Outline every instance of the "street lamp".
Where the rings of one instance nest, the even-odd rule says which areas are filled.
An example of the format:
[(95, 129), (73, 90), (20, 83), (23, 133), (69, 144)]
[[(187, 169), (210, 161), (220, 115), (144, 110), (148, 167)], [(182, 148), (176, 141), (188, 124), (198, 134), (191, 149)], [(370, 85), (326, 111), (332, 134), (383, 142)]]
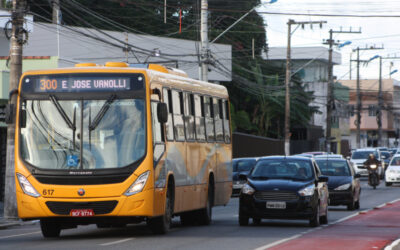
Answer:
[(392, 73), (391, 71), (389, 75), (391, 75), (397, 73), (399, 71), (396, 69), (392, 71)]
[[(211, 44), (215, 42), (217, 40), (228, 31), (239, 22), (253, 11), (261, 5), (262, 4), (258, 5), (254, 7), (249, 11), (241, 17), (230, 26), (224, 31), (217, 36), (217, 37), (213, 39), (210, 43)], [(270, 2), (268, 2), (268, 4), (272, 4), (278, 1), (279, 0), (270, 0)]]
[(368, 60), (368, 62), (372, 62), (371, 61), (380, 57), (379, 55), (376, 55), (372, 57)]
[(353, 42), (349, 41), (347, 41), (338, 45), (338, 48), (342, 48), (343, 47), (351, 44)]

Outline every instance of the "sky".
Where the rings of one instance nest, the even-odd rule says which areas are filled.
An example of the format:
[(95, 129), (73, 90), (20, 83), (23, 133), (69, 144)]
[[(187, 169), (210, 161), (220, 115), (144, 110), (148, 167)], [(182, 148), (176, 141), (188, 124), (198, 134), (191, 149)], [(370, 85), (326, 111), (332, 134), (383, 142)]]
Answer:
[[(400, 0), (378, 0), (374, 1), (370, 0), (279, 0), (272, 4), (265, 3), (268, 1), (262, 1), (263, 5), (256, 10), (263, 15), (267, 28), (267, 36), (269, 47), (287, 47), (287, 23), (290, 18), (296, 21), (328, 21), (321, 29), (319, 25), (315, 25), (311, 28), (308, 24), (303, 30), (300, 26), (293, 34), (291, 41), (292, 46), (328, 46), (322, 44), (324, 39), (329, 39), (329, 30), (350, 30), (357, 31), (361, 28), (361, 34), (343, 34), (338, 33), (333, 35), (335, 40), (340, 40), (340, 42), (351, 41), (351, 44), (340, 49), (335, 46), (334, 50), (340, 52), (342, 56), (342, 64), (334, 67), (334, 74), (339, 79), (349, 79), (350, 63), (350, 54), (353, 54), (351, 59), (356, 59), (356, 52), (351, 52), (358, 47), (363, 48), (367, 46), (384, 47), (382, 50), (368, 50), (360, 51), (360, 60), (367, 60), (375, 55), (379, 55), (383, 57), (391, 57), (398, 56), (399, 59), (384, 59), (382, 69), (382, 78), (389, 78), (389, 72), (398, 69), (399, 71), (391, 76), (400, 81), (400, 4)], [(360, 79), (378, 79), (379, 75), (379, 60), (372, 60), (366, 67), (361, 64), (360, 73)], [(355, 15), (357, 17), (347, 17), (288, 15), (277, 15), (264, 12), (277, 13), (327, 14)], [(356, 79), (356, 63), (352, 62), (352, 79)], [(396, 17), (358, 17), (361, 15), (398, 16)], [(391, 68), (391, 61), (393, 65)]]

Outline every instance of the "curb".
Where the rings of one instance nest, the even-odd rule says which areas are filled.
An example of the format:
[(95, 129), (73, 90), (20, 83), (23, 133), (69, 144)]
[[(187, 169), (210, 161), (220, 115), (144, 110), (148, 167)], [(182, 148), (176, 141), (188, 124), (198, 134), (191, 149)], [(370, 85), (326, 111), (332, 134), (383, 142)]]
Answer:
[(40, 221), (38, 220), (30, 221), (26, 222), (22, 221), (8, 221), (4, 220), (6, 221), (0, 221), (0, 229), (6, 229), (10, 227), (17, 226), (33, 225), (38, 223)]

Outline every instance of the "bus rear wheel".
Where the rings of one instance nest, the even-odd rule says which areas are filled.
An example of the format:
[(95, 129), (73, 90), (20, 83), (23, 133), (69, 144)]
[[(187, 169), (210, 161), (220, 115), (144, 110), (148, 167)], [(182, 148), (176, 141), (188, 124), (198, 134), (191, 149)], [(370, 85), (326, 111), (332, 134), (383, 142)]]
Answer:
[(171, 226), (171, 222), (173, 213), (173, 199), (172, 188), (168, 187), (166, 195), (165, 214), (159, 217), (151, 218), (147, 221), (147, 223), (151, 231), (155, 234), (166, 234), (169, 230)]
[(46, 238), (52, 238), (59, 237), (61, 231), (61, 227), (59, 223), (53, 220), (49, 219), (41, 219), (40, 221), (40, 225), (42, 233), (42, 235)]
[(208, 187), (208, 191), (206, 207), (198, 211), (198, 221), (200, 225), (208, 225), (211, 223), (212, 219), (212, 210), (214, 198), (214, 188), (213, 179), (210, 179)]

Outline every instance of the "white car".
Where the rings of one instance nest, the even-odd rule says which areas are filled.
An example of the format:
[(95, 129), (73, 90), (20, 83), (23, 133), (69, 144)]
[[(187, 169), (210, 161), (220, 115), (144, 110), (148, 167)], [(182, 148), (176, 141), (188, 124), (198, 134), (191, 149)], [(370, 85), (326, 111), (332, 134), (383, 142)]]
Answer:
[[(376, 159), (380, 161), (381, 161), (380, 153), (377, 149), (373, 148), (364, 148), (362, 149), (358, 149), (353, 152), (350, 161), (353, 167), (357, 174), (359, 174), (363, 176), (367, 176), (368, 175), (368, 171), (364, 165), (363, 163), (368, 159), (369, 155), (370, 154), (374, 154)], [(384, 168), (384, 164), (383, 162), (381, 167), (380, 165), (378, 172), (382, 179), (383, 179), (384, 172), (382, 168), (382, 165)]]
[(386, 171), (385, 176), (385, 182), (386, 186), (390, 186), (394, 183), (400, 183), (400, 154), (397, 154), (393, 156)]

